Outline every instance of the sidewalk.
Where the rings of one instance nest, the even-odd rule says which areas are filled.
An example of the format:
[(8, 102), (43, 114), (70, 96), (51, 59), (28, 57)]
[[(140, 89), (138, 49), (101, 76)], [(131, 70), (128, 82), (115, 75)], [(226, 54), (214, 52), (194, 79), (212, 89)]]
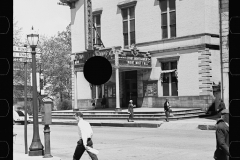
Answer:
[(28, 156), (28, 154), (21, 153), (17, 153), (13, 152), (13, 160), (47, 160), (45, 159), (50, 160), (61, 160), (61, 158), (59, 157), (55, 157), (57, 156), (50, 158), (43, 158), (43, 156)]
[[(215, 128), (216, 120), (203, 118), (190, 118), (192, 119), (174, 120), (168, 122), (164, 121), (142, 121), (136, 120), (133, 122), (127, 122), (127, 118), (126, 120), (91, 120), (87, 119), (86, 121), (88, 121), (91, 125), (92, 126), (113, 127), (140, 127), (151, 128), (170, 129), (174, 129), (193, 130), (197, 129), (204, 130), (215, 130)], [(77, 124), (76, 120), (70, 119), (52, 119), (52, 125), (77, 125)], [(41, 120), (39, 117), (39, 123), (41, 126)]]

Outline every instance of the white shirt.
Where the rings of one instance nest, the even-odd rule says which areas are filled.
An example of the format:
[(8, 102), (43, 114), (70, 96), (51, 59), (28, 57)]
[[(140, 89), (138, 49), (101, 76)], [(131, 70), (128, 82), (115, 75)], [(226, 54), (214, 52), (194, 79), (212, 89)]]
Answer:
[(93, 134), (93, 131), (90, 124), (88, 124), (90, 123), (86, 121), (82, 119), (80, 121), (79, 119), (78, 126), (78, 130), (79, 138), (83, 140), (83, 143), (85, 147), (87, 144), (87, 140), (88, 138), (92, 138)]

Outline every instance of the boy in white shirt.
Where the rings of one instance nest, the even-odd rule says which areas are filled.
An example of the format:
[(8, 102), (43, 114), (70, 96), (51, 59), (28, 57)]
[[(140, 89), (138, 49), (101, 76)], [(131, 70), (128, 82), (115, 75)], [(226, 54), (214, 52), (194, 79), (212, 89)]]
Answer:
[(93, 132), (91, 126), (87, 121), (83, 120), (83, 114), (80, 112), (76, 112), (75, 117), (78, 123), (78, 127), (79, 141), (78, 140), (77, 145), (73, 156), (73, 160), (79, 160), (83, 154), (86, 149), (87, 151), (92, 160), (98, 160), (97, 156), (91, 152), (90, 151), (92, 147), (93, 149), (93, 144), (92, 140)]

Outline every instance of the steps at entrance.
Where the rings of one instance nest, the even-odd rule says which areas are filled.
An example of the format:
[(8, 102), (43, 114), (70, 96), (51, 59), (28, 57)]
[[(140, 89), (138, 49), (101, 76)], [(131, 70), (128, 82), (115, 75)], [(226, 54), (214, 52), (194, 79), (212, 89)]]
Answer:
[[(81, 111), (84, 115), (84, 119), (89, 120), (123, 120), (128, 119), (129, 115), (126, 110), (120, 112), (116, 112), (112, 110), (102, 110), (98, 111), (93, 110), (89, 111)], [(200, 109), (183, 109), (179, 110), (179, 109), (174, 111), (174, 108), (172, 108), (174, 116), (173, 117), (169, 117), (169, 119), (174, 120), (184, 119), (191, 118), (195, 118), (200, 116), (205, 115), (205, 112)], [(160, 120), (164, 120), (166, 117), (164, 112), (162, 111), (157, 112), (156, 110), (154, 111), (138, 111), (134, 112), (134, 119), (137, 120), (155, 121)], [(75, 120), (74, 116), (75, 112), (71, 111), (70, 112), (62, 111), (52, 111), (52, 119), (64, 119)], [(39, 118), (41, 118), (41, 115), (39, 115)], [(32, 118), (32, 116), (29, 117)]]

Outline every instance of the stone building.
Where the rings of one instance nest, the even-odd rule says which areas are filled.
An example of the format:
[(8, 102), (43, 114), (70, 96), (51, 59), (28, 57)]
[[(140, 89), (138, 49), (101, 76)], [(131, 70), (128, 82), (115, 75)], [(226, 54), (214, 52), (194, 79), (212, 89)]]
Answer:
[[(167, 97), (173, 107), (190, 108), (205, 108), (211, 106), (214, 100), (212, 87), (213, 83), (218, 84), (221, 79), (220, 69), (219, 32), (219, 9), (218, 0), (59, 0), (70, 6), (71, 14), (72, 50), (72, 61), (74, 65), (72, 69), (73, 83), (73, 103), (74, 109), (85, 108), (92, 108), (92, 99), (96, 98), (97, 106), (99, 107), (103, 95), (107, 96), (107, 106), (110, 108), (126, 108), (130, 98), (139, 107), (162, 107)], [(82, 68), (85, 60), (92, 55), (104, 56), (112, 62), (113, 70), (113, 74), (109, 81), (103, 85), (99, 86), (93, 86), (86, 81), (84, 77)], [(95, 48), (94, 52), (88, 51)]]

